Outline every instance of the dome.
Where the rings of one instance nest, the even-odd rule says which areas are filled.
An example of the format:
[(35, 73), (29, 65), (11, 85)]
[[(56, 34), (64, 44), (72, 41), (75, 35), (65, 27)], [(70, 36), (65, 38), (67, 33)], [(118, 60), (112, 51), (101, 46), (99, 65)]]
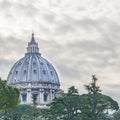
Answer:
[(7, 80), (9, 84), (13, 84), (14, 86), (14, 84), (29, 83), (43, 83), (54, 84), (59, 86), (60, 84), (58, 76), (56, 71), (51, 63), (49, 62), (44, 58), (43, 58), (39, 52), (38, 43), (37, 44), (34, 38), (34, 34), (32, 34), (32, 37), (30, 42), (28, 43), (27, 52), (24, 57), (19, 60), (14, 64), (9, 73), (8, 76)]

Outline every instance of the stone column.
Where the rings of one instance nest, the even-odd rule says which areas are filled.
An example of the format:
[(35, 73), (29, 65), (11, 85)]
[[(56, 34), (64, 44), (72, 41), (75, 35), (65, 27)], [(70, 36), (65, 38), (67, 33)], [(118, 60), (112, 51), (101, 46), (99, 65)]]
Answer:
[(39, 89), (39, 103), (42, 104), (44, 103), (43, 97), (44, 91), (44, 89)]
[(27, 89), (27, 104), (31, 104), (32, 102), (31, 89)]
[(52, 101), (55, 97), (55, 94), (54, 96), (55, 92), (53, 89), (52, 94)]
[(49, 103), (53, 100), (54, 96), (54, 90), (50, 90), (50, 94), (49, 92), (50, 96), (49, 99), (50, 97)]
[(20, 91), (20, 103), (23, 104), (22, 100), (22, 96)]

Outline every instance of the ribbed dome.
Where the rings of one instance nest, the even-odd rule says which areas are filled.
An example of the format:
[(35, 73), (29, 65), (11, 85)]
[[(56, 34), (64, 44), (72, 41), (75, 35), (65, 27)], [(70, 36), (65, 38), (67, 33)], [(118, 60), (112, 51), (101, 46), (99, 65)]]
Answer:
[(34, 38), (34, 34), (32, 34), (32, 37), (31, 42), (28, 43), (27, 52), (24, 57), (16, 62), (10, 71), (7, 79), (9, 84), (17, 84), (26, 82), (29, 83), (39, 82), (40, 83), (48, 83), (53, 84), (60, 85), (58, 76), (54, 68), (51, 63), (50, 63), (45, 59), (43, 58), (39, 52), (38, 44), (36, 42)]

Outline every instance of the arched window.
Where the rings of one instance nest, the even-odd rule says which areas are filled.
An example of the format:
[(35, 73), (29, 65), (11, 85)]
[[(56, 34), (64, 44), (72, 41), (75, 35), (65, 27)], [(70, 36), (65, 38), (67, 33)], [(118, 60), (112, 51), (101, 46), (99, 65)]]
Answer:
[(48, 96), (48, 94), (44, 93), (44, 102), (47, 102)]
[(25, 102), (27, 101), (27, 94), (22, 94), (22, 101)]

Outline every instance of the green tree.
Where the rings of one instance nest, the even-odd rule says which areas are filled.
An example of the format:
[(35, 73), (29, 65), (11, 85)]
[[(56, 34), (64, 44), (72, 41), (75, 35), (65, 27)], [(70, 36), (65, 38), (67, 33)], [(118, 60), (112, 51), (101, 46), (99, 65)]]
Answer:
[(32, 109), (33, 115), (33, 120), (35, 120), (36, 114), (36, 109), (37, 101), (36, 103), (37, 97), (38, 96), (34, 95), (32, 97), (33, 107), (33, 111)]
[(113, 113), (113, 119), (111, 120), (120, 120), (120, 110), (116, 111), (118, 112)]
[[(24, 113), (27, 113), (25, 112), (29, 110), (33, 108), (32, 107), (28, 105), (19, 105), (17, 106), (16, 106), (7, 110), (6, 112), (6, 116), (7, 120), (21, 120), (22, 117)], [(0, 120), (1, 120), (4, 113), (4, 112), (1, 111), (0, 113), (0, 117), (1, 119)]]
[(111, 98), (111, 97), (101, 94), (101, 92), (100, 87), (96, 85), (97, 79), (94, 74), (92, 77), (92, 83), (88, 84), (90, 85), (85, 85), (85, 87), (88, 92), (88, 94), (85, 94), (81, 95), (83, 103), (81, 105), (82, 109), (81, 110), (81, 115), (83, 120), (85, 119), (90, 120), (99, 120), (101, 116), (110, 110), (118, 110), (119, 108), (118, 103)]
[(80, 100), (79, 95), (77, 89), (76, 90), (74, 86), (73, 86), (69, 88), (67, 93), (63, 93), (63, 95), (61, 97), (57, 98), (56, 98), (48, 105), (48, 109), (44, 109), (42, 112), (42, 117), (46, 119), (47, 120), (79, 120), (78, 117), (80, 113), (79, 109), (80, 105)]
[(1, 80), (0, 78), (0, 110), (3, 111), (4, 111), (4, 120), (5, 119), (6, 119), (8, 118), (5, 118), (6, 116), (6, 111), (10, 108), (14, 107), (15, 106), (19, 103), (19, 90), (18, 89), (11, 86), (7, 85), (7, 82), (5, 80)]
[(22, 114), (21, 120), (41, 120), (41, 109), (39, 108), (33, 108), (31, 105), (31, 109), (26, 110), (23, 115)]
[(107, 113), (103, 113), (99, 118), (99, 120), (112, 120), (112, 116), (111, 115)]
[(37, 101), (37, 96), (35, 95), (33, 95), (32, 98), (33, 105), (31, 105), (31, 108), (25, 111), (23, 115), (22, 116), (21, 120), (41, 120), (41, 116), (40, 118), (41, 114), (41, 109), (36, 107), (37, 104), (36, 99)]
[(73, 88), (75, 87), (73, 86), (69, 88), (67, 93), (63, 93), (62, 97), (56, 98), (49, 104), (47, 109), (42, 110), (42, 117), (46, 119), (47, 120), (111, 120), (110, 116), (109, 115), (109, 111), (115, 110), (115, 111), (119, 109), (118, 103), (111, 98), (111, 97), (101, 94), (101, 92), (100, 87), (96, 85), (97, 79), (93, 74), (92, 79), (92, 83), (88, 84), (90, 85), (85, 85), (85, 87), (88, 92), (89, 93), (85, 94), (79, 95), (77, 89)]

